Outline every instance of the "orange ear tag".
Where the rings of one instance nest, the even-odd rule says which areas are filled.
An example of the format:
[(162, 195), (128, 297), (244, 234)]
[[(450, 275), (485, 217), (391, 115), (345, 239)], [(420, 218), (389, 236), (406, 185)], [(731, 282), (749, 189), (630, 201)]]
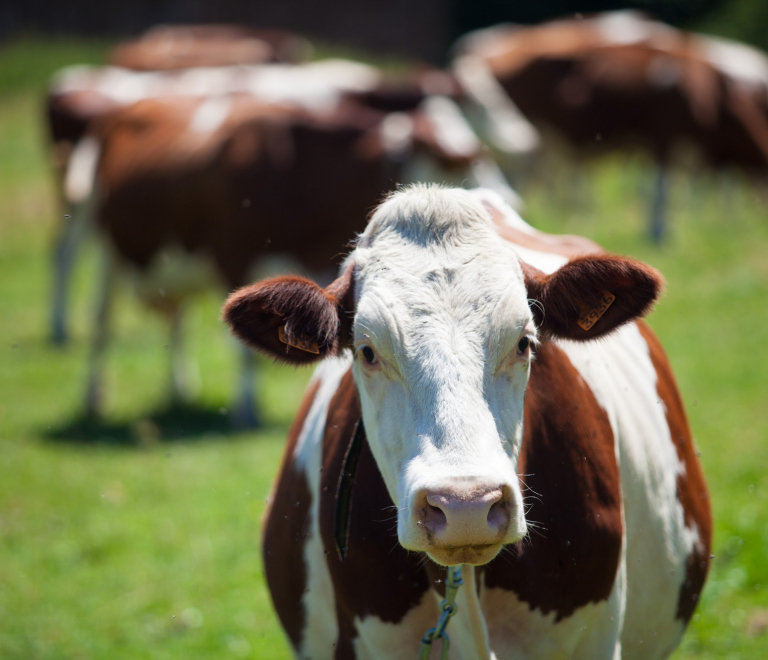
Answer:
[(281, 342), (290, 346), (309, 353), (318, 354), (320, 353), (318, 344), (312, 340), (305, 338), (295, 338), (291, 340), (288, 339), (285, 333), (284, 326), (280, 326), (278, 329), (278, 337)]
[(589, 309), (584, 306), (580, 301), (576, 301), (579, 306), (581, 314), (577, 321), (579, 326), (586, 331), (589, 331), (605, 313), (615, 300), (615, 296), (609, 292), (603, 290), (600, 304), (597, 308)]

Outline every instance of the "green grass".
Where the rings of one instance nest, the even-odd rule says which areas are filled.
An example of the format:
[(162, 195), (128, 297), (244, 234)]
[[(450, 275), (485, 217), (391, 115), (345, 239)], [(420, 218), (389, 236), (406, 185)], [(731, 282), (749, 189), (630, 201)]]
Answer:
[[(65, 351), (47, 345), (48, 254), (58, 211), (44, 147), (40, 95), (52, 70), (78, 59), (103, 60), (104, 44), (24, 42), (0, 50), (0, 658), (288, 658), (288, 649), (270, 606), (258, 552), (259, 524), (289, 422), (309, 373), (262, 364), (261, 389), (267, 428), (259, 433), (233, 433), (220, 411), (230, 406), (236, 382), (236, 354), (217, 316), (222, 294), (215, 291), (195, 302), (189, 314), (190, 351), (197, 361), (203, 385), (197, 407), (181, 418), (165, 412), (166, 331), (160, 320), (139, 306), (127, 290), (120, 293), (108, 363), (107, 412), (102, 426), (82, 428), (79, 418), (84, 383), (88, 328), (96, 270), (92, 249), (78, 266), (73, 304), (73, 342)], [(768, 632), (759, 629), (768, 611), (768, 350), (768, 204), (763, 193), (734, 178), (727, 190), (714, 177), (676, 174), (670, 214), (671, 240), (660, 249), (644, 241), (649, 168), (642, 161), (615, 158), (581, 168), (578, 180), (563, 163), (548, 163), (526, 188), (529, 221), (546, 230), (586, 234), (618, 252), (635, 255), (658, 267), (668, 279), (667, 293), (650, 320), (666, 346), (683, 392), (712, 492), (716, 526), (713, 570), (695, 619), (675, 659), (768, 657)]]

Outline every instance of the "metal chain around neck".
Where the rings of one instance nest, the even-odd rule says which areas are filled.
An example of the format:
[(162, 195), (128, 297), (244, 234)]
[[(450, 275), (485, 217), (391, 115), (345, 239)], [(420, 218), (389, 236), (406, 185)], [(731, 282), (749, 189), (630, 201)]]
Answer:
[(458, 606), (455, 601), (459, 587), (463, 584), (462, 571), (462, 564), (454, 567), (449, 568), (446, 583), (445, 597), (440, 604), (441, 614), (435, 627), (431, 628), (425, 633), (420, 646), (418, 660), (429, 660), (432, 644), (436, 639), (440, 639), (442, 643), (440, 660), (446, 660), (449, 652), (449, 637), (445, 631), (452, 616), (456, 613)]

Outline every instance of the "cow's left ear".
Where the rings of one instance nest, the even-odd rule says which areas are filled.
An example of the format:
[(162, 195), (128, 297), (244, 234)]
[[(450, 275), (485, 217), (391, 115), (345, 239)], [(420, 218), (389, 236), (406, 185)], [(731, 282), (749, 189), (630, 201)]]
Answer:
[(229, 296), (222, 311), (222, 317), (237, 337), (250, 346), (279, 360), (294, 364), (305, 364), (336, 354), (342, 349), (351, 345), (351, 332), (354, 309), (354, 266), (350, 265), (340, 277), (324, 289), (306, 278), (291, 276), (274, 277), (240, 289)]
[(588, 340), (605, 335), (623, 324), (648, 313), (663, 289), (664, 281), (660, 273), (653, 268), (636, 260), (608, 255), (591, 255), (573, 259), (549, 276), (526, 263), (521, 262), (534, 319), (540, 331), (549, 336), (577, 340)]

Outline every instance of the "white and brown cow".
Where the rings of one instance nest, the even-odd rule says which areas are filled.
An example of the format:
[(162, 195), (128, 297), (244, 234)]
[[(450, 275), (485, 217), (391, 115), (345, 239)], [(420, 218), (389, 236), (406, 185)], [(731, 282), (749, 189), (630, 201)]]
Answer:
[(668, 168), (679, 161), (680, 146), (698, 155), (700, 163), (719, 169), (732, 166), (763, 178), (768, 170), (768, 55), (745, 44), (681, 31), (635, 11), (623, 10), (551, 21), (532, 27), (501, 25), (468, 34), (457, 44), (457, 68), (470, 66), (476, 77), (495, 79), (528, 119), (540, 128), (549, 127), (583, 156), (640, 147), (651, 154), (658, 166), (652, 206), (651, 230), (654, 240), (661, 240), (666, 229), (665, 212), (669, 186)]
[[(99, 414), (103, 356), (108, 341), (110, 308), (116, 278), (129, 277), (142, 301), (164, 313), (170, 322), (171, 401), (188, 401), (192, 393), (181, 347), (184, 303), (204, 288), (223, 285), (229, 292), (264, 274), (294, 269), (331, 281), (343, 256), (339, 248), (364, 227), (367, 215), (398, 183), (419, 180), (483, 181), (482, 167), (493, 165), (455, 103), (447, 97), (429, 96), (409, 112), (384, 112), (341, 97), (332, 107), (312, 110), (296, 105), (276, 105), (242, 94), (207, 98), (169, 97), (143, 100), (100, 116), (74, 152), (67, 186), (71, 200), (80, 197), (71, 214), (83, 225), (98, 228), (104, 259), (86, 395), (87, 414)], [(255, 425), (252, 351), (245, 351), (239, 399), (232, 414), (239, 425)], [(78, 192), (77, 172), (89, 172)]]
[[(675, 380), (658, 340), (638, 317), (649, 311), (663, 285), (660, 274), (640, 262), (605, 254), (587, 241), (584, 255), (568, 260), (554, 252), (555, 239), (542, 242), (543, 252), (531, 248), (537, 235), (491, 194), (420, 185), (395, 192), (378, 209), (347, 260), (342, 276), (325, 290), (297, 276), (259, 282), (231, 295), (223, 316), (242, 340), (290, 364), (323, 359), (294, 422), (264, 528), (264, 562), (274, 604), (298, 658), (415, 658), (423, 633), (436, 622), (446, 566), (466, 563), (458, 613), (449, 627), (452, 658), (663, 658), (676, 647), (693, 612), (708, 569), (711, 523), (708, 496)], [(345, 559), (337, 551), (334, 522), (343, 461), (361, 416), (367, 438), (354, 476)], [(526, 234), (525, 248), (499, 236), (493, 222), (504, 225), (507, 239)]]
[[(208, 127), (219, 128), (232, 122), (225, 109), (245, 103), (277, 104), (317, 116), (338, 114), (340, 109), (358, 108), (357, 113), (387, 115), (383, 128), (384, 146), (397, 161), (408, 161), (408, 168), (419, 172), (405, 179), (392, 176), (354, 220), (358, 231), (366, 213), (380, 198), (382, 193), (407, 180), (445, 180), (445, 173), (431, 159), (409, 153), (416, 133), (431, 133), (430, 141), (443, 152), (452, 152), (462, 158), (471, 152), (479, 156), (471, 165), (470, 179), (502, 191), (514, 204), (522, 204), (492, 159), (479, 153), (482, 146), (464, 115), (471, 116), (481, 132), (501, 149), (516, 153), (533, 148), (528, 133), (534, 129), (495, 98), (488, 100), (487, 85), (475, 85), (480, 91), (464, 90), (458, 80), (449, 73), (433, 69), (416, 68), (397, 76), (388, 75), (373, 66), (349, 60), (328, 58), (299, 65), (267, 64), (256, 66), (208, 66), (177, 70), (133, 71), (118, 67), (71, 66), (57, 73), (48, 92), (47, 110), (53, 157), (64, 208), (64, 218), (55, 247), (51, 338), (55, 344), (65, 344), (68, 283), (80, 244), (92, 226), (83, 210), (93, 186), (94, 168), (98, 160), (99, 145), (93, 136), (121, 110), (131, 116), (132, 104), (166, 106), (165, 116), (178, 103), (177, 122), (185, 123), (190, 105), (203, 106), (194, 125), (197, 143)], [(327, 197), (334, 198), (323, 180), (336, 169), (326, 167), (310, 186)], [(135, 135), (139, 153), (146, 144), (147, 130)], [(342, 196), (345, 201), (361, 193), (350, 178), (350, 191)], [(171, 170), (179, 173), (178, 155), (169, 154), (175, 162)], [(167, 173), (163, 174), (171, 186), (177, 183)], [(291, 212), (287, 205), (278, 205), (279, 211)], [(291, 188), (290, 197), (304, 197)], [(309, 161), (316, 164), (318, 157), (310, 153)], [(200, 161), (199, 153), (189, 161)], [(341, 242), (335, 240), (334, 254)], [(283, 160), (292, 158), (284, 152)]]

